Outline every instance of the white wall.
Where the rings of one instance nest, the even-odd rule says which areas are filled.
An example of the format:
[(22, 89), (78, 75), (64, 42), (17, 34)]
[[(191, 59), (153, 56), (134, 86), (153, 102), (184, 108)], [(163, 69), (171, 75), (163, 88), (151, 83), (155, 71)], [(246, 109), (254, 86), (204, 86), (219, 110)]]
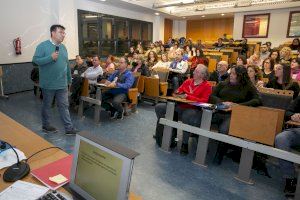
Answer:
[[(1, 26), (0, 37), (0, 64), (31, 62), (36, 46), (41, 42), (50, 38), (50, 25), (59, 23), (66, 27), (66, 37), (64, 43), (68, 49), (69, 59), (74, 59), (77, 54), (79, 54), (77, 9), (85, 10), (118, 16), (146, 21), (153, 23), (153, 40), (163, 40), (164, 36), (164, 18), (161, 16), (157, 16), (140, 12), (128, 10), (121, 8), (106, 5), (86, 0), (28, 0), (24, 1), (16, 0), (2, 0), (0, 10), (0, 22)], [(22, 55), (15, 55), (15, 53), (12, 41), (17, 37), (21, 37), (22, 47)]]
[[(58, 20), (57, 11), (54, 3), (53, 5), (54, 0), (29, 0), (25, 1), (13, 0), (7, 0), (1, 1), (0, 14), (0, 22), (1, 26), (0, 37), (0, 64), (30, 62), (34, 53), (36, 47), (38, 43), (49, 38), (50, 34), (49, 29), (52, 23), (57, 23)], [(21, 37), (22, 49), (22, 55), (16, 56), (13, 45), (13, 40), (17, 37)]]
[(186, 37), (186, 25), (187, 21), (185, 20), (173, 20), (173, 30), (172, 32), (173, 38), (177, 38)]
[(234, 23), (233, 38), (236, 39), (240, 39), (242, 38), (242, 34), (243, 24), (244, 15), (253, 14), (266, 13), (270, 13), (270, 17), (269, 28), (268, 38), (249, 38), (248, 41), (261, 41), (263, 42), (270, 41), (272, 42), (272, 46), (274, 47), (278, 46), (286, 41), (289, 41), (293, 39), (286, 37), (288, 25), (290, 11), (296, 10), (300, 10), (300, 7), (296, 7), (298, 8), (286, 9), (268, 10), (256, 12), (250, 12), (236, 13), (234, 16)]

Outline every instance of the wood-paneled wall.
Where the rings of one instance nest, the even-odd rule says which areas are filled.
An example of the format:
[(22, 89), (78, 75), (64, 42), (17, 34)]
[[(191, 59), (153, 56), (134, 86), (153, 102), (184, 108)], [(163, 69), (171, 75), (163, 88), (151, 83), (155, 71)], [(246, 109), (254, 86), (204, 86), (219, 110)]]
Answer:
[(165, 18), (164, 23), (164, 42), (167, 42), (170, 36), (171, 37), (172, 37), (173, 27), (173, 20)]
[(232, 35), (233, 33), (234, 18), (233, 17), (231, 18), (217, 18), (211, 19), (191, 20), (187, 20), (186, 33), (187, 38), (192, 38), (193, 41), (198, 41), (196, 40), (200, 39), (203, 41), (207, 41), (216, 40), (220, 37), (222, 37), (225, 32), (228, 35)]

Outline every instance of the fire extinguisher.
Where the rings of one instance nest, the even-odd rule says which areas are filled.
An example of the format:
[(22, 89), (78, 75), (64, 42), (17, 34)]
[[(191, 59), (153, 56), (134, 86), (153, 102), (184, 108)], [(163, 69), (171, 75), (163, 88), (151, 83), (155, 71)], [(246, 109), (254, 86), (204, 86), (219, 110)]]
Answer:
[(17, 38), (13, 40), (13, 44), (15, 49), (16, 54), (19, 55), (21, 54), (21, 40), (19, 36), (18, 38)]

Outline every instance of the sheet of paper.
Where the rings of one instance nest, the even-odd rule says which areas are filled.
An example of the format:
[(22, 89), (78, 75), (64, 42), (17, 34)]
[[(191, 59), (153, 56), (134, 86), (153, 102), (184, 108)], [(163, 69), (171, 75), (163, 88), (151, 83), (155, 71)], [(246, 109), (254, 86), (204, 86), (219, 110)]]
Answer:
[[(0, 169), (10, 166), (16, 163), (17, 163), (17, 157), (13, 150), (11, 148), (9, 149), (8, 149), (0, 153)], [(14, 148), (17, 153), (19, 157), (19, 159), (20, 161), (26, 159), (26, 158), (25, 154), (21, 151), (15, 148)]]
[(49, 177), (49, 180), (58, 184), (60, 184), (68, 180), (68, 179), (61, 174), (58, 174), (58, 175), (51, 177)]
[(26, 200), (35, 200), (37, 199), (46, 193), (49, 189), (46, 187), (31, 183), (22, 181), (19, 180), (10, 186), (0, 193), (0, 200), (21, 200), (19, 199)]

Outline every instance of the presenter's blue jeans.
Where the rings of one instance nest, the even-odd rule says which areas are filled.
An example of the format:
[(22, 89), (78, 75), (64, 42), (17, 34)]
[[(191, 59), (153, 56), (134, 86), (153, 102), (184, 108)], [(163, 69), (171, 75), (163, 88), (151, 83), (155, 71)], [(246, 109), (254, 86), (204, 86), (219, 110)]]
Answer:
[(45, 128), (46, 127), (50, 125), (50, 111), (53, 100), (54, 96), (55, 97), (60, 115), (60, 117), (64, 125), (65, 131), (70, 131), (74, 128), (73, 127), (70, 117), (69, 108), (68, 96), (68, 92), (67, 88), (63, 89), (53, 90), (46, 89), (42, 89), (43, 94), (42, 113), (42, 124)]
[[(287, 129), (284, 131), (278, 134), (275, 139), (275, 147), (286, 151), (290, 151), (292, 147), (300, 145), (300, 128), (290, 128), (292, 129)], [(293, 178), (296, 176), (295, 171), (294, 163), (287, 161), (283, 160), (279, 160), (279, 164), (284, 178)]]

